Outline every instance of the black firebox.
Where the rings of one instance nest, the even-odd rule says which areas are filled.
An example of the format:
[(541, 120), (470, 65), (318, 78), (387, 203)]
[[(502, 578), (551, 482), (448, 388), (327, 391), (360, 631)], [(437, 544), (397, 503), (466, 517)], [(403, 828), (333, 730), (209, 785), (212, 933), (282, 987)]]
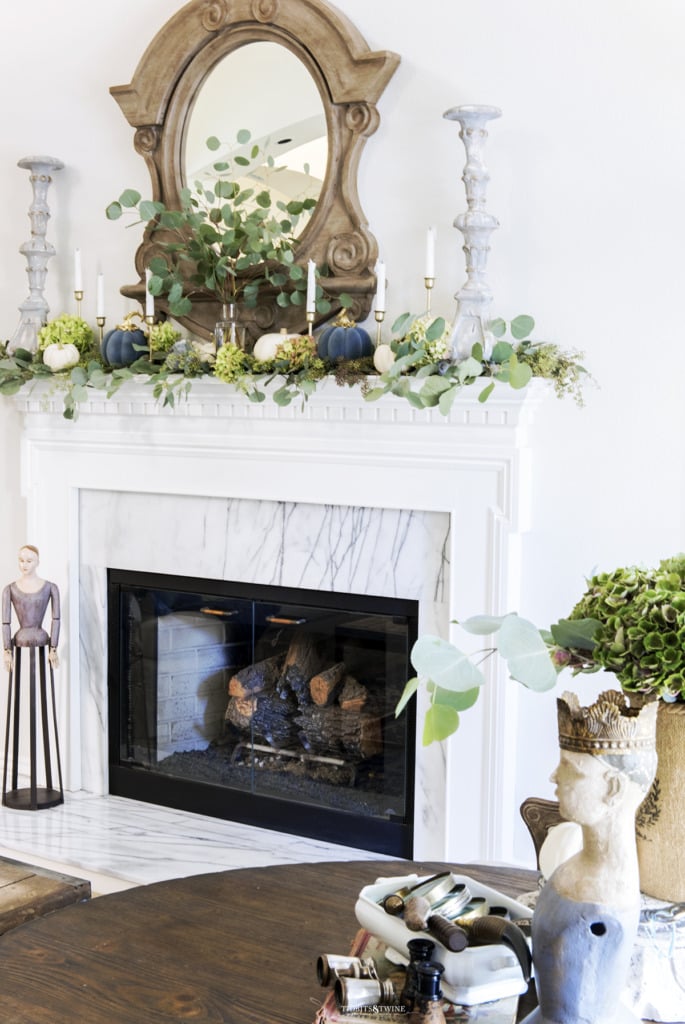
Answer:
[(415, 720), (413, 706), (396, 718), (395, 707), (411, 671), (409, 652), (416, 637), (418, 608), (415, 601), (113, 570), (108, 570), (109, 789), (114, 794), (270, 829), (401, 857), (412, 857)]

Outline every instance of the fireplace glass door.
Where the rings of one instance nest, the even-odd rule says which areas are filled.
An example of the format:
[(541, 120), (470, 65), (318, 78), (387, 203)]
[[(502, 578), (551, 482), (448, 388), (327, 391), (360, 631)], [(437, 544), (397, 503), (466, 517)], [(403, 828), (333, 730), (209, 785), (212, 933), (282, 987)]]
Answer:
[(412, 601), (259, 586), (109, 570), (108, 583), (110, 726), (110, 792), (290, 833), (399, 856), (412, 856), (414, 749), (415, 724), (412, 709), (395, 718), (394, 708), (411, 671), (408, 654), (416, 635), (417, 607)]

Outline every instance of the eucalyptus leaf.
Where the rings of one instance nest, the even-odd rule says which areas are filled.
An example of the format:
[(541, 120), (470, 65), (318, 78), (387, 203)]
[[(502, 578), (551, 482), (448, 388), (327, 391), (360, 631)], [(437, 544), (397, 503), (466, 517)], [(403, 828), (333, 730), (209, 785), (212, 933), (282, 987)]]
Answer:
[(517, 340), (522, 340), (530, 336), (535, 326), (535, 321), (530, 315), (519, 315), (512, 320), (510, 324), (510, 330), (513, 337)]
[(290, 404), (292, 400), (292, 394), (286, 385), (273, 392), (273, 397), (274, 401), (278, 406), (284, 407)]
[(479, 686), (467, 691), (454, 691), (435, 686), (429, 687), (432, 703), (452, 707), (459, 712), (469, 709), (475, 704), (481, 692)]
[(441, 394), (453, 387), (453, 383), (443, 377), (433, 376), (425, 380), (419, 392), (423, 404), (428, 407), (437, 405)]
[(482, 672), (470, 661), (469, 657), (449, 642), (439, 637), (426, 634), (418, 639), (412, 648), (410, 659), (418, 675), (427, 680), (431, 680), (441, 688), (464, 691), (483, 685), (485, 680)]
[(483, 372), (483, 367), (481, 362), (472, 356), (470, 356), (460, 362), (457, 367), (457, 373), (458, 379), (462, 382), (470, 378), (478, 378)]
[(505, 615), (499, 616), (481, 615), (473, 616), (459, 623), (462, 629), (472, 634), (485, 636), (489, 636), (499, 631), (503, 623), (512, 613), (508, 613)]
[(460, 390), (459, 386), (454, 385), (440, 395), (438, 406), (442, 415), (447, 416), (451, 409), (456, 397)]
[(138, 207), (141, 219), (145, 221), (152, 220), (160, 214), (160, 204), (153, 201), (141, 201)]
[(426, 340), (431, 341), (439, 339), (443, 334), (445, 330), (445, 321), (443, 317), (438, 317), (431, 322), (426, 329)]
[(510, 371), (509, 382), (512, 388), (519, 390), (527, 386), (530, 382), (532, 378), (532, 369), (528, 364), (519, 362), (513, 354), (510, 361)]
[(408, 390), (406, 396), (405, 396), (411, 405), (418, 409), (422, 409), (426, 408), (421, 396), (410, 390)]
[(403, 313), (393, 323), (391, 326), (391, 332), (399, 334), (403, 334), (413, 319), (413, 315), (410, 313)]
[(395, 716), (398, 717), (404, 709), (413, 695), (417, 692), (419, 685), (419, 679), (416, 677), (412, 677), (406, 684), (395, 708)]
[(511, 343), (501, 341), (494, 345), (490, 358), (493, 363), (502, 363), (510, 359), (514, 351)]
[(533, 623), (514, 614), (505, 617), (498, 635), (498, 651), (506, 661), (510, 676), (530, 689), (540, 692), (552, 689), (557, 683), (557, 672), (551, 659), (549, 649), (542, 638), (538, 629)]
[(380, 398), (387, 393), (387, 388), (377, 388), (379, 387), (371, 389), (364, 394), (364, 399), (369, 402), (376, 401)]
[(454, 708), (444, 705), (432, 705), (426, 710), (422, 739), (423, 746), (427, 746), (434, 742), (443, 741), (456, 732), (459, 726), (459, 714)]
[(504, 319), (500, 318), (495, 318), (489, 322), (488, 327), (489, 331), (494, 335), (492, 336), (499, 338), (503, 337), (506, 332), (506, 323)]
[(141, 199), (141, 195), (138, 191), (131, 189), (126, 189), (120, 194), (119, 201), (122, 207), (133, 208), (137, 206)]
[(478, 401), (482, 403), (486, 402), (495, 387), (495, 383), (491, 382), (481, 391), (478, 397)]
[(89, 383), (95, 388), (104, 390), (107, 387), (108, 381), (107, 375), (101, 368), (97, 367), (89, 372)]

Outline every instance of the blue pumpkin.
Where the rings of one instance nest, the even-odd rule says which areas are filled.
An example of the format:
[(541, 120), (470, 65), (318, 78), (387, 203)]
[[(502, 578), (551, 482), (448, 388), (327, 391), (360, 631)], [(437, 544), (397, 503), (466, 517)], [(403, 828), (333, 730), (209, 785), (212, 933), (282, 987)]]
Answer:
[(332, 325), (324, 329), (317, 339), (317, 350), (320, 358), (329, 362), (336, 362), (342, 360), (354, 360), (373, 356), (374, 346), (371, 337), (365, 329), (358, 326), (343, 313), (336, 320)]
[(129, 366), (145, 353), (133, 346), (147, 347), (147, 337), (141, 329), (131, 327), (129, 322), (110, 330), (104, 337), (101, 347), (101, 353), (106, 363), (114, 367)]

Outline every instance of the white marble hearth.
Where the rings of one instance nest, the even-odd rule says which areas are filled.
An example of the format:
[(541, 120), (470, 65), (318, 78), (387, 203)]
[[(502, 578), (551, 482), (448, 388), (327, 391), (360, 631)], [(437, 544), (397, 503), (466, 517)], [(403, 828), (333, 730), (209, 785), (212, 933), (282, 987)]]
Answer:
[[(22, 463), (28, 514), (27, 539), (41, 548), (41, 571), (62, 588), (64, 624), (58, 710), (68, 789), (100, 796), (107, 793), (106, 571), (108, 567), (418, 600), (421, 631), (447, 632), (450, 619), (483, 610), (497, 612), (513, 606), (518, 588), (518, 541), (524, 528), (528, 465), (525, 432), (537, 399), (501, 387), (484, 406), (470, 398), (457, 401), (448, 420), (433, 412), (418, 412), (398, 399), (366, 404), (357, 391), (326, 384), (305, 406), (256, 405), (217, 382), (196, 382), (189, 401), (174, 411), (157, 406), (145, 385), (129, 384), (111, 401), (95, 396), (74, 424), (61, 416), (61, 398), (41, 386), (17, 398), (24, 417)], [(444, 748), (417, 745), (415, 857), (510, 860), (514, 817), (512, 785), (505, 768), (511, 749), (517, 694), (494, 677), (464, 731)], [(459, 811), (449, 782), (454, 761), (469, 764), (469, 792), (459, 786)], [(461, 826), (466, 814), (470, 823), (468, 834)]]
[(292, 863), (315, 863), (329, 861), (384, 859), (380, 854), (294, 836), (114, 796), (97, 796), (82, 791), (67, 794), (64, 805), (35, 813), (0, 807), (0, 855), (89, 879), (94, 893), (101, 894), (168, 879), (218, 871)]

